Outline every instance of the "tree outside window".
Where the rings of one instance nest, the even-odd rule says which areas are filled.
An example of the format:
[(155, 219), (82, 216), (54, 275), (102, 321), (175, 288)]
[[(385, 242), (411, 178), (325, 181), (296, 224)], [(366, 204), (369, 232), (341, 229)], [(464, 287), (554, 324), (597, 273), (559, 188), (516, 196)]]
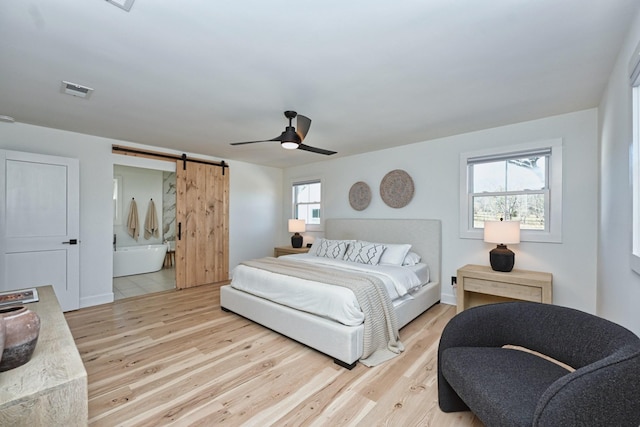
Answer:
[(460, 154), (460, 237), (465, 238), (482, 239), (485, 220), (520, 220), (522, 241), (551, 242), (562, 242), (562, 140), (558, 138), (502, 147), (486, 149)]
[(483, 228), (485, 220), (520, 220), (522, 229), (537, 230), (545, 230), (545, 204), (548, 197), (547, 171), (548, 155), (538, 154), (511, 158), (469, 164), (471, 181), (470, 186), (473, 210), (473, 228)]

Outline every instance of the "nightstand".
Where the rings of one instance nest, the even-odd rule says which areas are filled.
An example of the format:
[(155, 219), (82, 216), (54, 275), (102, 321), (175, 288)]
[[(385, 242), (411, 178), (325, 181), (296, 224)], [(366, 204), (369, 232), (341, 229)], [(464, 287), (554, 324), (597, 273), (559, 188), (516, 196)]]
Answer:
[(511, 272), (500, 272), (492, 270), (490, 266), (474, 265), (467, 265), (457, 270), (457, 313), (474, 306), (496, 302), (520, 300), (547, 303), (552, 303), (552, 273), (513, 269)]
[(309, 247), (294, 248), (290, 246), (286, 246), (282, 247), (275, 247), (274, 250), (274, 257), (278, 257), (284, 255), (306, 253), (309, 251)]

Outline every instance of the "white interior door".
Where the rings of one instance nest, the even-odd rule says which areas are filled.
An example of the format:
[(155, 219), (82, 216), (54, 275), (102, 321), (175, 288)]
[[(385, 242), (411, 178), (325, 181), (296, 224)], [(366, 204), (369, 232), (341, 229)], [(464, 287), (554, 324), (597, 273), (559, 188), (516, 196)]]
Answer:
[(79, 164), (77, 159), (11, 151), (0, 150), (0, 176), (2, 180), (0, 190), (0, 291), (20, 289), (52, 284), (63, 311), (79, 309)]

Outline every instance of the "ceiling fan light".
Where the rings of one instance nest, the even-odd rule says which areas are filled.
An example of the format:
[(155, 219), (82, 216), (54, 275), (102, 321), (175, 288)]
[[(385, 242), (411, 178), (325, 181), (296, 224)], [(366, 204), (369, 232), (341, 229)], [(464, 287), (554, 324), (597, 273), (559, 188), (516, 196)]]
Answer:
[(281, 136), (281, 146), (286, 149), (297, 149), (300, 143), (300, 139), (296, 133), (294, 127), (288, 126), (285, 130)]
[(299, 143), (292, 141), (283, 141), (282, 143), (281, 141), (281, 146), (286, 149), (297, 149), (299, 145)]

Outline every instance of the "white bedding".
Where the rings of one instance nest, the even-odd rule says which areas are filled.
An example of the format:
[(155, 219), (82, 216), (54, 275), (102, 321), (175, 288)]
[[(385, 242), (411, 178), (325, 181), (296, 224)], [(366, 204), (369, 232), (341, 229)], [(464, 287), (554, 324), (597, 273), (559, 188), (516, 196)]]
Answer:
[[(363, 322), (364, 316), (352, 291), (347, 288), (282, 275), (259, 269), (251, 268), (241, 264), (233, 270), (231, 286), (242, 291), (294, 308), (334, 320), (348, 326), (356, 326)], [(374, 274), (382, 280), (394, 304), (402, 302), (411, 297), (411, 292), (429, 281), (429, 268), (424, 263), (412, 266), (374, 265), (356, 263), (304, 254), (286, 255), (289, 260), (319, 264), (332, 268), (344, 269)]]

